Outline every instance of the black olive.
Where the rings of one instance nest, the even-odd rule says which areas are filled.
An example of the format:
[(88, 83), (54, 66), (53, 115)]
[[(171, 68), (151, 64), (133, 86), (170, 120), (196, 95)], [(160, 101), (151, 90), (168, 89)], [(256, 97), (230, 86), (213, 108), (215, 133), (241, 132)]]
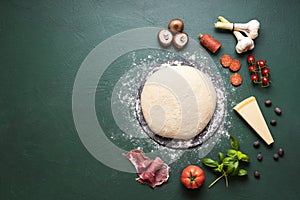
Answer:
[(268, 100), (265, 101), (265, 106), (270, 107), (272, 105), (272, 101), (268, 99)]
[(256, 178), (260, 178), (260, 174), (259, 171), (254, 171), (254, 175)]
[(254, 147), (257, 148), (260, 146), (260, 142), (259, 141), (255, 141), (253, 144)]
[(281, 115), (282, 113), (281, 109), (278, 107), (276, 107), (275, 110), (274, 110), (277, 115)]
[(279, 148), (278, 150), (278, 154), (281, 158), (284, 154), (284, 149), (283, 148)]
[(276, 152), (273, 156), (274, 160), (278, 160), (279, 158), (279, 156)]
[(257, 160), (261, 161), (263, 158), (263, 157), (262, 153), (258, 153), (257, 156)]
[(270, 119), (270, 123), (273, 127), (274, 126), (277, 124), (277, 121), (273, 119), (271, 121)]

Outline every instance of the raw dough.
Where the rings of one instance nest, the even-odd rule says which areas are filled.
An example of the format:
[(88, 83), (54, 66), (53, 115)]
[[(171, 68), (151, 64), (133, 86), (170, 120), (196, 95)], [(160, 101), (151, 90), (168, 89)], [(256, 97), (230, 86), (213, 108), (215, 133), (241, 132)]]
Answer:
[(203, 131), (212, 117), (216, 107), (216, 102), (217, 98), (215, 89), (209, 77), (194, 67), (186, 66), (164, 66), (149, 77), (145, 83), (141, 95), (141, 107), (144, 118), (149, 127), (154, 133), (163, 137), (170, 138), (187, 140), (193, 138)]

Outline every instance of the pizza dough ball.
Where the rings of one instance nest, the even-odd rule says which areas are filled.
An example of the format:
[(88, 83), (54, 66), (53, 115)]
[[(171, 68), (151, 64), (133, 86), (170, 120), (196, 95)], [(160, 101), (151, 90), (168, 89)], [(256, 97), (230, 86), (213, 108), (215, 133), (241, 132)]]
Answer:
[(149, 127), (155, 134), (168, 138), (188, 140), (196, 136), (203, 131), (213, 116), (216, 106), (216, 92), (212, 82), (207, 75), (195, 68), (190, 66), (164, 66), (149, 77), (145, 83), (141, 95), (141, 107), (144, 118)]

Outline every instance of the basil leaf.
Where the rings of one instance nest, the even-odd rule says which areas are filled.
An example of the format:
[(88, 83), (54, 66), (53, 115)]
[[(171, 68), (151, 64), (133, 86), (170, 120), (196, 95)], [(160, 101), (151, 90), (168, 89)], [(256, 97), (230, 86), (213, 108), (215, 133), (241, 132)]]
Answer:
[(228, 149), (226, 154), (227, 156), (235, 158), (237, 155), (238, 151), (237, 151), (233, 149), (229, 149), (229, 151)]
[(239, 171), (239, 161), (237, 160), (234, 164), (234, 168), (233, 175), (237, 175)]
[(212, 168), (213, 171), (221, 174), (218, 178), (213, 181), (209, 186), (209, 188), (213, 185), (223, 177), (225, 178), (226, 186), (227, 188), (228, 186), (228, 176), (243, 176), (247, 175), (248, 171), (244, 169), (240, 169), (240, 161), (249, 162), (250, 162), (250, 160), (248, 156), (239, 150), (239, 144), (235, 137), (231, 136), (230, 137), (230, 144), (232, 148), (226, 151), (226, 155), (225, 155), (221, 152), (218, 153), (220, 163), (209, 158), (204, 158), (202, 161), (203, 164), (207, 166)]
[(224, 158), (224, 154), (221, 152), (219, 152), (219, 158), (221, 162), (222, 162)]
[(233, 172), (235, 168), (233, 163), (229, 163), (227, 166), (227, 170), (226, 171), (227, 175), (229, 175)]
[(237, 140), (234, 136), (230, 136), (230, 142), (231, 146), (234, 150), (238, 150), (239, 148), (239, 144)]
[(224, 167), (223, 163), (219, 165), (217, 166), (219, 167), (212, 169), (216, 172), (218, 172), (222, 173), (223, 171), (223, 167)]
[(247, 170), (243, 169), (239, 169), (238, 174), (238, 176), (243, 176), (247, 175), (248, 171), (247, 173)]
[(237, 155), (239, 160), (246, 162), (250, 162), (250, 158), (245, 154), (239, 151), (238, 151)]
[(227, 166), (233, 163), (235, 162), (233, 161), (237, 160), (232, 157), (225, 157), (223, 160), (223, 164)]
[(204, 158), (202, 162), (203, 164), (209, 167), (218, 167), (219, 165), (219, 163), (218, 162), (213, 160), (209, 158)]

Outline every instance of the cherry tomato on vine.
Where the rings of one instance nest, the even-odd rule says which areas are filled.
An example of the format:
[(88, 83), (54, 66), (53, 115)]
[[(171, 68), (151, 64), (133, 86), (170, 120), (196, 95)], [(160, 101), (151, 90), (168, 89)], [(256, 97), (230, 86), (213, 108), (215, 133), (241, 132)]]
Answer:
[(258, 81), (258, 77), (259, 78), (257, 74), (252, 74), (251, 77), (251, 79), (253, 82)]
[(266, 63), (264, 60), (257, 60), (257, 62), (256, 62), (258, 66), (263, 67), (267, 64)]
[(263, 85), (267, 85), (269, 82), (269, 78), (264, 76), (263, 75), (262, 80)]
[(190, 165), (183, 169), (181, 176), (181, 181), (183, 185), (187, 188), (192, 189), (199, 188), (203, 183), (205, 179), (204, 171), (199, 167), (194, 165)]
[(268, 75), (270, 72), (269, 68), (265, 67), (261, 70), (262, 75)]
[(252, 74), (253, 71), (254, 73), (257, 68), (255, 65), (250, 65), (252, 66), (249, 66), (249, 70)]
[(254, 64), (255, 62), (255, 57), (253, 55), (249, 55), (247, 58), (247, 62), (250, 64)]

